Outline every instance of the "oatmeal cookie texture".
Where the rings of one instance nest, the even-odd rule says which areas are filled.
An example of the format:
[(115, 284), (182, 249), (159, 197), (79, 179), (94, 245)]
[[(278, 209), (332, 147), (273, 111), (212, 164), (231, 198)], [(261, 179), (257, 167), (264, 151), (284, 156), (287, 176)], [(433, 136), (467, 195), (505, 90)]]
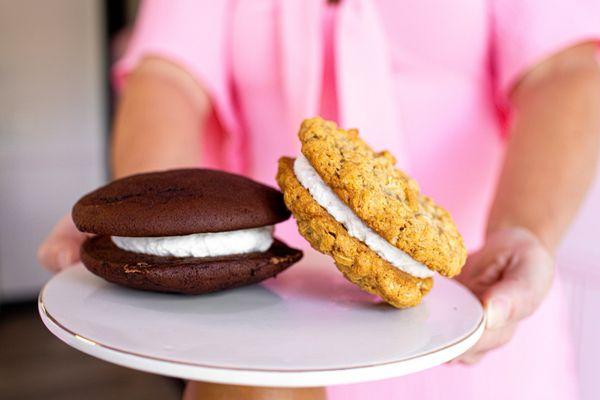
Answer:
[(314, 200), (310, 194), (298, 181), (293, 171), (293, 159), (285, 157), (280, 159), (277, 180), (284, 194), (284, 201), (295, 217), (300, 232), (316, 250), (329, 255), (334, 259), (336, 265), (346, 278), (368, 292), (376, 295), (396, 307), (403, 308), (409, 307), (419, 304), (423, 296), (431, 289), (433, 282), (431, 278), (422, 279), (414, 277), (396, 268), (380, 257), (363, 243), (349, 235), (345, 228), (330, 215)]
[[(387, 151), (375, 152), (359, 137), (356, 129), (345, 130), (338, 128), (336, 124), (317, 117), (303, 121), (299, 134), (302, 147), (301, 151), (324, 181), (348, 207), (372, 229), (390, 243), (433, 270), (445, 276), (451, 277), (459, 273), (466, 259), (466, 250), (461, 236), (448, 212), (421, 193), (417, 183), (396, 167), (394, 157)], [(307, 212), (292, 202), (296, 201), (285, 191), (290, 190), (290, 177), (286, 178), (288, 160), (283, 160), (280, 164), (278, 180), (285, 195), (286, 203), (298, 220), (301, 233), (318, 249), (308, 236), (313, 235), (317, 222), (307, 220), (301, 223), (298, 214)], [(287, 182), (287, 189), (281, 184)], [(373, 252), (366, 252), (378, 258)], [(367, 257), (359, 254), (355, 257)]]

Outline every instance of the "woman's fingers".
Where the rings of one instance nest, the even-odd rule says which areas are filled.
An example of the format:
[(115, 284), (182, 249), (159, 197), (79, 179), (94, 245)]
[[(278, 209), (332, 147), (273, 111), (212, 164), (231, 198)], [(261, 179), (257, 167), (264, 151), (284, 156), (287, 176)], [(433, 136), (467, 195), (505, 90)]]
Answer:
[(70, 215), (66, 215), (57, 223), (38, 249), (38, 261), (47, 269), (54, 272), (59, 271), (79, 261), (79, 247), (87, 235), (78, 231), (73, 222)]
[(511, 338), (519, 322), (534, 312), (541, 304), (550, 287), (554, 272), (554, 263), (550, 254), (537, 238), (528, 231), (518, 228), (500, 230), (489, 237), (482, 249), (470, 256), (466, 266), (458, 279), (479, 297), (485, 307), (487, 322), (485, 331), (479, 342), (458, 360), (470, 364), (477, 362), (486, 352), (506, 344)]
[(49, 237), (44, 242), (38, 249), (38, 260), (45, 268), (53, 272), (56, 272), (72, 264), (77, 262), (77, 256), (73, 254), (72, 247), (73, 247), (70, 242), (66, 243), (57, 243), (55, 238)]
[(498, 282), (490, 286), (482, 297), (486, 310), (488, 321), (487, 326), (491, 329), (496, 329), (519, 321), (529, 316), (539, 307), (550, 287), (553, 278), (554, 270), (553, 259), (541, 245), (532, 244), (524, 246), (514, 253), (503, 272), (502, 277)]

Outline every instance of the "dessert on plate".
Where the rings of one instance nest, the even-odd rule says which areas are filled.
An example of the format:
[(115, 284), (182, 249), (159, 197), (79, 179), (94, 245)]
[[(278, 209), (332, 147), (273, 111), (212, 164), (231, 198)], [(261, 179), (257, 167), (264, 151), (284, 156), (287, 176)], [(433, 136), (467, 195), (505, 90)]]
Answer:
[(466, 260), (466, 250), (461, 237), (449, 213), (421, 192), (416, 182), (396, 167), (394, 157), (387, 151), (375, 152), (359, 136), (356, 129), (345, 130), (338, 128), (335, 123), (318, 118), (304, 120), (300, 130), (301, 154), (295, 159), (284, 157), (280, 159), (277, 180), (284, 194), (285, 203), (296, 219), (299, 231), (315, 249), (332, 257), (336, 265), (346, 278), (364, 290), (378, 296), (395, 307), (403, 308), (417, 305), (432, 287), (435, 272), (450, 278), (458, 274)]
[(273, 225), (289, 218), (281, 193), (275, 189), (241, 176), (208, 169), (181, 169), (135, 175), (114, 181), (82, 197), (73, 207), (72, 216), (77, 228), (83, 232), (94, 234), (81, 245), (81, 260), (88, 270), (110, 282), (136, 289), (193, 294), (212, 292), (255, 283), (274, 276), (301, 259), (302, 253), (273, 237)]

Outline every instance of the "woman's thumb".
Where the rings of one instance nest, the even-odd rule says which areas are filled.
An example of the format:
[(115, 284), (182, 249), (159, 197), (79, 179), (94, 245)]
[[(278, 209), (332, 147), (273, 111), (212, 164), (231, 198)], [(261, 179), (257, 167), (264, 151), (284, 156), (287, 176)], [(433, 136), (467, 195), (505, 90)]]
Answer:
[(482, 297), (488, 321), (487, 326), (491, 329), (500, 328), (529, 316), (539, 307), (551, 284), (553, 273), (553, 259), (541, 249), (531, 249), (513, 257), (497, 282), (488, 288)]
[(39, 261), (43, 266), (52, 271), (57, 271), (65, 268), (79, 261), (79, 248), (86, 235), (78, 231), (74, 225), (69, 215), (62, 218), (55, 226), (39, 247), (37, 255)]

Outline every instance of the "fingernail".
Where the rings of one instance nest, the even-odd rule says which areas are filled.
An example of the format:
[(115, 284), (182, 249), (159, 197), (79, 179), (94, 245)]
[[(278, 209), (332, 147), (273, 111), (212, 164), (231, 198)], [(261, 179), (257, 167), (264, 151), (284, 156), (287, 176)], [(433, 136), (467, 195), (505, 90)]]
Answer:
[(488, 301), (486, 307), (486, 313), (487, 321), (486, 326), (490, 329), (496, 329), (501, 327), (505, 325), (509, 319), (511, 306), (509, 300), (505, 298), (500, 297), (498, 298), (494, 298)]

